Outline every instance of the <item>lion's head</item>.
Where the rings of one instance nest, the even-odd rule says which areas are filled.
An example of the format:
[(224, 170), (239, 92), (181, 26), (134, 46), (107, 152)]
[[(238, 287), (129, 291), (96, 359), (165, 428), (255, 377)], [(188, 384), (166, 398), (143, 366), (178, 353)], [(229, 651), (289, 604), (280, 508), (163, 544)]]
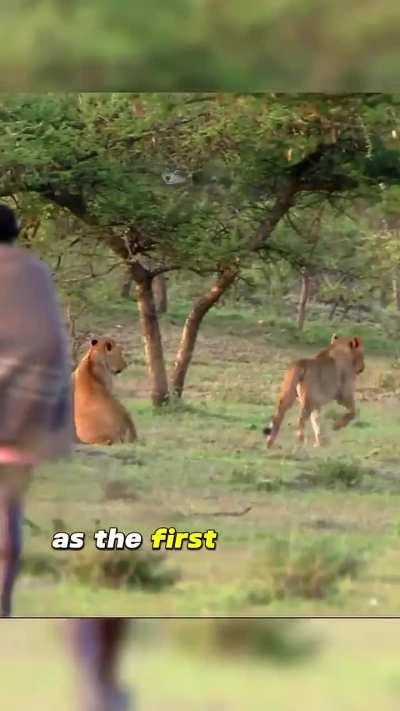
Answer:
[(357, 337), (350, 338), (340, 338), (337, 334), (333, 334), (331, 340), (331, 345), (335, 347), (342, 347), (344, 346), (349, 348), (351, 352), (352, 356), (352, 361), (353, 367), (357, 375), (362, 373), (365, 369), (364, 356), (364, 351), (362, 342), (361, 338)]
[(90, 356), (101, 360), (112, 374), (118, 374), (127, 367), (127, 363), (123, 355), (123, 351), (122, 346), (113, 339), (109, 337), (103, 337), (99, 338), (93, 338), (90, 343)]

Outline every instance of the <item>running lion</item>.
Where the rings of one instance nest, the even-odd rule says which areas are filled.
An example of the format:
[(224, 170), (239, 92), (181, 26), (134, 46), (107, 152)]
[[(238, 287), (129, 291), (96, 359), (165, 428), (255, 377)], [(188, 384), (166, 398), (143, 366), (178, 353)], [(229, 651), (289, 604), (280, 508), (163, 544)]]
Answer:
[(300, 442), (304, 442), (304, 432), (308, 419), (310, 419), (314, 434), (315, 442), (314, 446), (320, 446), (321, 442), (320, 427), (320, 409), (326, 404), (334, 400), (348, 411), (333, 424), (335, 430), (345, 427), (356, 416), (355, 398), (354, 394), (356, 376), (364, 371), (364, 354), (362, 342), (359, 337), (350, 338), (339, 338), (335, 333), (331, 339), (330, 345), (311, 358), (301, 359), (292, 364), (285, 374), (276, 412), (271, 422), (262, 432), (266, 435), (268, 448), (272, 447), (280, 430), (281, 425), (287, 411), (293, 404), (297, 398), (300, 404), (300, 414), (298, 425), (297, 437)]

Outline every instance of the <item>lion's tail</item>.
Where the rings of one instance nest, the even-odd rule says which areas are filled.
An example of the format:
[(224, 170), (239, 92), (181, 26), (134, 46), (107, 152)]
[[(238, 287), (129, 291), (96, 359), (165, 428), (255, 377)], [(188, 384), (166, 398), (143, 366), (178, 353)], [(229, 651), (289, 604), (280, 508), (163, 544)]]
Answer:
[(278, 434), (287, 410), (294, 404), (297, 396), (297, 385), (303, 381), (307, 360), (299, 360), (290, 367), (285, 374), (283, 382), (276, 412), (269, 425), (264, 428), (263, 433), (267, 438), (267, 446), (270, 448), (273, 444)]

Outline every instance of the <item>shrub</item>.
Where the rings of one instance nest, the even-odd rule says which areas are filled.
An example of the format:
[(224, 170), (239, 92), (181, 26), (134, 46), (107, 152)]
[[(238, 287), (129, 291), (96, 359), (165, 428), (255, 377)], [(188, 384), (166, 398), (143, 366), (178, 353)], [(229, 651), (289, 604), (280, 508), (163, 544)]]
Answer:
[(230, 480), (232, 484), (252, 484), (256, 482), (257, 478), (257, 471), (253, 466), (244, 464), (241, 468), (235, 468), (232, 470)]
[(307, 657), (315, 651), (317, 645), (312, 639), (304, 635), (304, 628), (299, 628), (299, 624), (291, 620), (242, 619), (202, 620), (200, 625), (195, 622), (185, 620), (174, 626), (173, 634), (178, 644), (191, 652), (207, 655), (213, 654), (227, 656), (257, 657), (268, 658), (275, 662), (282, 663), (289, 663), (293, 661), (299, 661)]
[(394, 390), (398, 385), (398, 374), (390, 371), (385, 371), (379, 375), (378, 380), (378, 387), (384, 390)]
[(111, 588), (118, 588), (122, 587), (131, 588), (139, 587), (157, 591), (174, 584), (181, 577), (176, 569), (168, 569), (164, 568), (165, 556), (152, 551), (107, 550), (85, 549), (69, 557), (64, 569), (65, 577), (74, 579), (86, 584)]
[(313, 467), (318, 483), (326, 485), (330, 487), (343, 486), (350, 488), (360, 484), (366, 472), (363, 467), (356, 462), (343, 460), (326, 459), (324, 460), (318, 460)]
[(31, 553), (23, 556), (21, 563), (22, 574), (34, 577), (49, 577), (57, 581), (61, 579), (62, 575), (62, 561), (54, 556), (56, 555), (36, 553)]
[(362, 554), (353, 550), (351, 546), (341, 543), (326, 536), (321, 536), (316, 539), (288, 538), (274, 538), (269, 541), (266, 552), (257, 561), (257, 572), (258, 580), (256, 585), (249, 593), (249, 601), (256, 603), (263, 603), (278, 599), (297, 597), (311, 599), (318, 599), (323, 598), (334, 592), (337, 582), (342, 578), (348, 577), (353, 578), (358, 574), (364, 562), (364, 558)]
[(123, 480), (113, 480), (105, 483), (104, 488), (104, 501), (115, 501), (119, 500), (128, 501), (136, 501), (139, 497), (136, 491), (134, 491), (131, 485), (127, 482)]

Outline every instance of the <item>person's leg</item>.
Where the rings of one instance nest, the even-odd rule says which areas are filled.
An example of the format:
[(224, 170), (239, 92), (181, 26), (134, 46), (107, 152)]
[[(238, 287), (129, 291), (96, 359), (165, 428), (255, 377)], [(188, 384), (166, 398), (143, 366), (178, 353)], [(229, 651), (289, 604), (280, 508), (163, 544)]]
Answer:
[(30, 479), (30, 469), (23, 467), (0, 467), (0, 617), (10, 617), (12, 610), (12, 598), (15, 584), (19, 569), (22, 546), (23, 505), (24, 495)]
[(12, 609), (12, 596), (16, 579), (18, 574), (22, 545), (22, 504), (20, 500), (16, 499), (10, 499), (6, 496), (0, 496), (0, 565), (1, 595), (0, 602), (1, 608), (0, 613), (1, 617), (10, 617)]
[(126, 693), (119, 687), (118, 670), (124, 640), (126, 636), (129, 620), (118, 618), (98, 618), (94, 619), (80, 619), (68, 621), (70, 639), (75, 660), (81, 675), (82, 696), (81, 707), (82, 711), (129, 711), (134, 708)]

